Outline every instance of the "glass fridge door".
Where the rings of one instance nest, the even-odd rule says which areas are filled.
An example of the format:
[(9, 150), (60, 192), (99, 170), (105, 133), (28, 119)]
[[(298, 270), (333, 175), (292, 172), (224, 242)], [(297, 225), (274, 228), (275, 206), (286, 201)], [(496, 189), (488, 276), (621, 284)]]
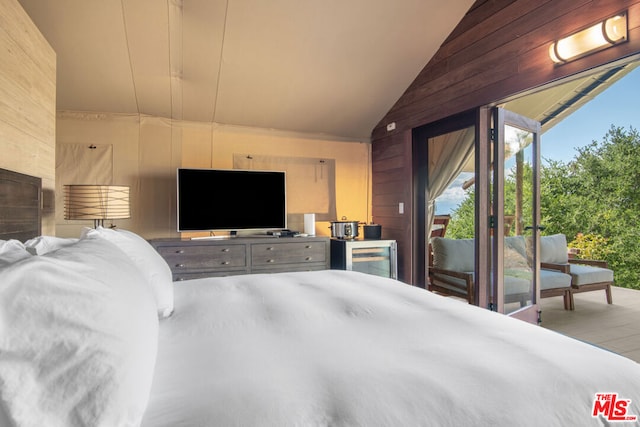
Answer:
[(348, 242), (349, 249), (347, 251), (347, 269), (364, 273), (397, 279), (396, 245), (395, 241), (381, 242)]

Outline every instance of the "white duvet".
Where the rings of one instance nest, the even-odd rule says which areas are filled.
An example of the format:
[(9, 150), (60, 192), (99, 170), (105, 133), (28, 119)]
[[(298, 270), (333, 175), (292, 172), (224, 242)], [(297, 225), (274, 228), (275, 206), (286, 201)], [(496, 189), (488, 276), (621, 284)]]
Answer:
[(142, 423), (143, 427), (252, 426), (563, 426), (609, 425), (601, 408), (595, 418), (591, 415), (596, 393), (617, 393), (618, 399), (629, 399), (625, 415), (640, 415), (640, 365), (628, 359), (544, 329), (391, 280), (358, 273), (331, 270), (319, 272), (254, 275), (186, 281), (175, 285), (175, 313), (161, 322), (158, 354), (150, 401)]

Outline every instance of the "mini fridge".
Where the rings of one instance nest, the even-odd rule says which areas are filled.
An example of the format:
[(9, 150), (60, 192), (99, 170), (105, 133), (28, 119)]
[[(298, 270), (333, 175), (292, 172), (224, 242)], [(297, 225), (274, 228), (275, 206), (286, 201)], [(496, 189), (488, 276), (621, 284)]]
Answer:
[(330, 251), (331, 265), (332, 269), (350, 270), (375, 275), (397, 279), (397, 244), (395, 240), (351, 240), (332, 238)]

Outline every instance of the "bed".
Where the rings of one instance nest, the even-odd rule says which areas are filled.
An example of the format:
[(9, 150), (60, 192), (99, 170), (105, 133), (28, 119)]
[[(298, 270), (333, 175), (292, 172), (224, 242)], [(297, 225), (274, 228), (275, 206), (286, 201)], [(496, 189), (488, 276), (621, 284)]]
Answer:
[(362, 273), (334, 270), (196, 279), (173, 284), (167, 265), (144, 239), (128, 230), (87, 229), (74, 240), (38, 235), (24, 241), (3, 238), (0, 257), (0, 426), (141, 426), (145, 427), (214, 426), (534, 426), (606, 425), (620, 421), (635, 422), (640, 410), (640, 366), (629, 359), (560, 334), (395, 281)]

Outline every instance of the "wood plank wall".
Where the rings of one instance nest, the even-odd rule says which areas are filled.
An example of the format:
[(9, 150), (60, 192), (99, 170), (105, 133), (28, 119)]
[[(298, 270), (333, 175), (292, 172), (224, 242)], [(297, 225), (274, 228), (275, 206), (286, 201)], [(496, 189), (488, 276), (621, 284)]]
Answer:
[(55, 136), (56, 114), (56, 55), (51, 47), (16, 0), (3, 0), (0, 5), (0, 167), (25, 174), (42, 178), (44, 204), (42, 232), (46, 234), (55, 234), (55, 219), (53, 201), (55, 186)]
[[(412, 197), (412, 188), (409, 184), (412, 180), (411, 155), (411, 139), (411, 132), (396, 132), (389, 136), (383, 144), (372, 144), (372, 214), (373, 222), (382, 225), (382, 238), (387, 239), (395, 239), (398, 243), (398, 278), (404, 281), (409, 277), (411, 264), (405, 261), (411, 257), (411, 252), (407, 252), (407, 242), (411, 241), (412, 204), (410, 201)], [(404, 213), (399, 212), (399, 203), (404, 203)]]
[[(413, 284), (412, 269), (413, 213), (412, 129), (461, 112), (499, 101), (511, 96), (622, 58), (629, 58), (640, 53), (640, 0), (478, 0), (402, 96), (375, 128), (372, 133), (372, 212), (374, 220), (386, 231), (384, 237), (398, 240), (400, 280)], [(626, 10), (628, 11), (629, 41), (603, 51), (561, 66), (555, 66), (548, 57), (548, 47), (553, 41)], [(405, 214), (398, 214), (398, 203), (404, 203)], [(387, 131), (388, 123), (395, 123), (395, 130)]]

